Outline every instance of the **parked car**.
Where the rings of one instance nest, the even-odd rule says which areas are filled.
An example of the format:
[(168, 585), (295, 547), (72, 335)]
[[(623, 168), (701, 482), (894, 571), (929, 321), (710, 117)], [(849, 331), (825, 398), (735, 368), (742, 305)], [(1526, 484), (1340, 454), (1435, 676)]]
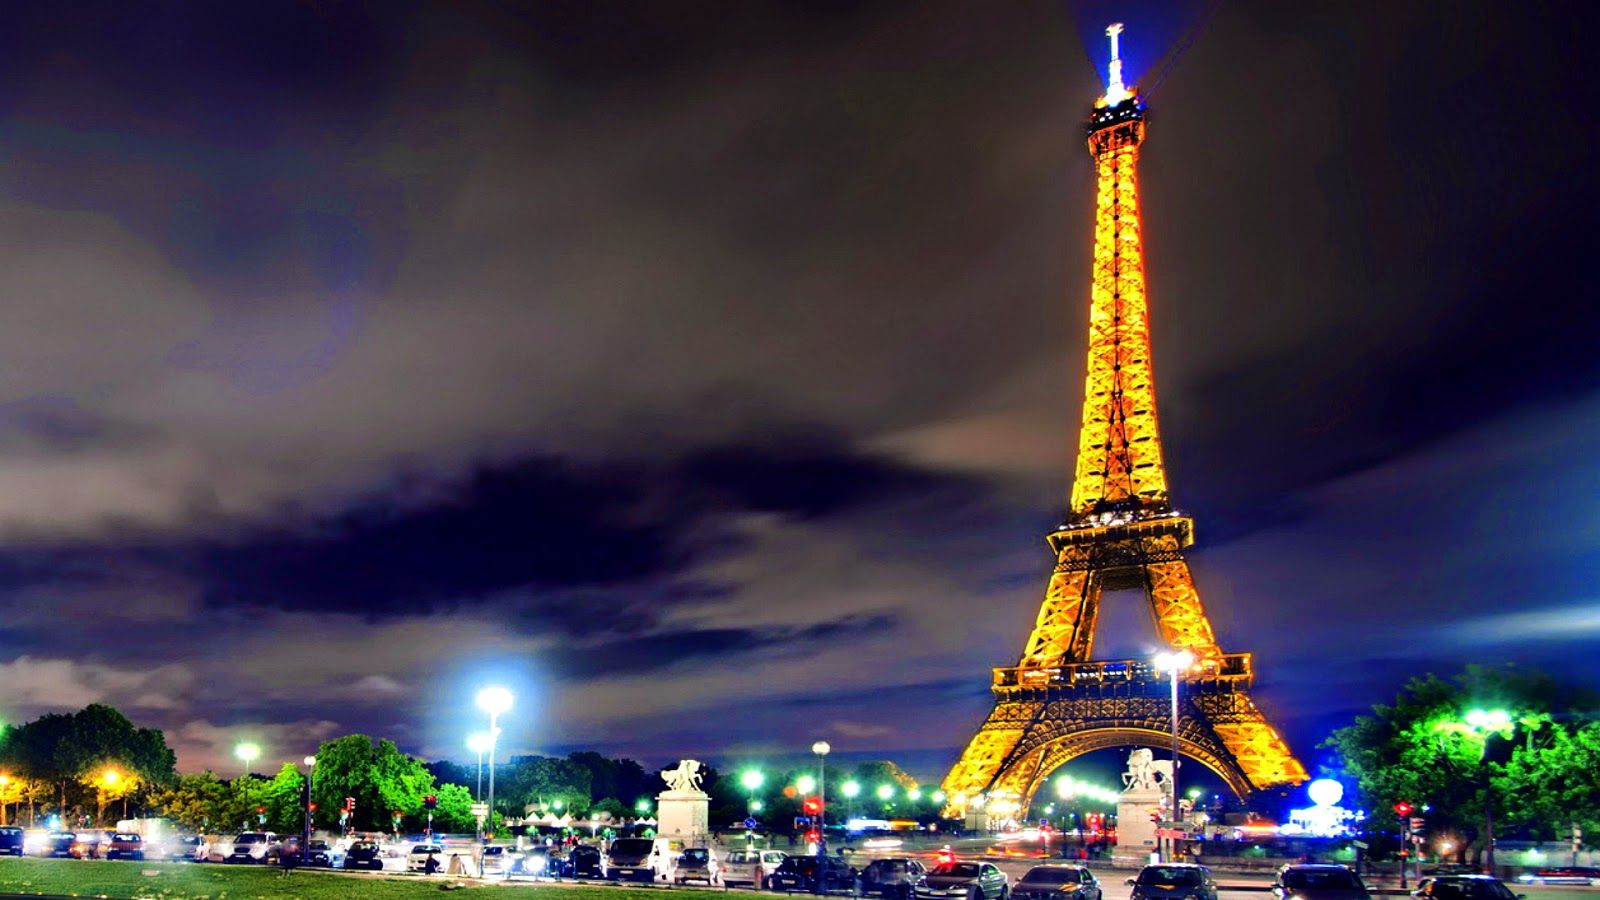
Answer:
[(664, 880), (669, 877), (677, 852), (671, 840), (659, 838), (620, 838), (612, 841), (607, 851), (606, 871), (608, 878), (649, 881)]
[(110, 845), (113, 832), (91, 831), (75, 832), (75, 837), (69, 849), (69, 855), (74, 858), (81, 859), (98, 859), (103, 858)]
[[(429, 873), (442, 873), (446, 870), (447, 861), (442, 844), (422, 843), (412, 846), (407, 856), (406, 870), (410, 872)], [(429, 867), (430, 858), (433, 864), (430, 872)]]
[(346, 852), (342, 867), (346, 869), (360, 869), (383, 870), (383, 852), (381, 846), (373, 841), (364, 840), (352, 843)]
[(103, 857), (108, 859), (143, 860), (146, 856), (143, 839), (140, 834), (129, 832), (115, 832), (110, 835), (110, 840), (101, 845), (104, 850)]
[(927, 869), (919, 860), (908, 857), (889, 857), (874, 860), (860, 870), (860, 884), (863, 894), (901, 900), (911, 897), (916, 883), (926, 875)]
[(719, 862), (713, 849), (706, 847), (698, 847), (684, 850), (676, 859), (673, 872), (674, 883), (681, 885), (694, 881), (712, 885), (720, 884), (721, 880)]
[(0, 827), (0, 855), (23, 856), (26, 844), (26, 834), (23, 828), (10, 826)]
[(768, 889), (776, 891), (801, 891), (813, 893), (843, 890), (854, 893), (858, 882), (858, 874), (841, 856), (792, 856), (784, 859), (768, 880)]
[(1010, 894), (1009, 880), (994, 864), (983, 862), (952, 862), (939, 865), (932, 870), (915, 887), (915, 896), (927, 900), (942, 900), (946, 898), (967, 898), (971, 900), (1007, 900)]
[(555, 874), (560, 870), (561, 862), (553, 856), (550, 848), (542, 845), (534, 845), (522, 852), (514, 862), (510, 874), (531, 877), (545, 877)]
[(570, 878), (604, 878), (604, 857), (598, 847), (580, 844), (572, 848), (562, 862), (560, 869), (560, 876)]
[(1522, 883), (1531, 884), (1551, 884), (1600, 885), (1600, 868), (1588, 867), (1556, 867), (1541, 869), (1520, 875), (1517, 880)]
[[(1051, 864), (1034, 866), (1011, 889), (1011, 896), (1018, 900), (1102, 900), (1102, 888), (1092, 872), (1087, 867), (1073, 864)], [(1213, 894), (1203, 896), (1203, 900), (1217, 900)], [(1136, 885), (1131, 893), (1136, 896), (1140, 890)], [(1178, 900), (1184, 900), (1184, 895), (1179, 895)]]
[(72, 848), (79, 838), (75, 832), (65, 831), (55, 831), (48, 834), (41, 843), (40, 852), (42, 856), (51, 857), (72, 857)]
[(1498, 879), (1491, 876), (1474, 874), (1426, 876), (1418, 884), (1417, 889), (1412, 892), (1414, 896), (1431, 900), (1518, 900), (1518, 896)]
[(1217, 885), (1208, 868), (1194, 864), (1170, 863), (1145, 866), (1135, 878), (1128, 879), (1126, 883), (1131, 886), (1130, 900), (1217, 900)]
[(344, 851), (326, 840), (313, 838), (309, 843), (304, 858), (303, 864), (311, 867), (330, 868), (337, 868), (342, 863), (344, 856)]
[(787, 857), (784, 852), (772, 850), (738, 849), (729, 852), (721, 868), (722, 879), (725, 885), (747, 884), (753, 886), (768, 887), (769, 878)]
[(1371, 900), (1368, 889), (1359, 877), (1347, 866), (1331, 864), (1300, 864), (1282, 866), (1270, 890), (1281, 900)]
[[(235, 837), (222, 861), (231, 864), (257, 864), (265, 862), (269, 851), (278, 844), (278, 836), (273, 832), (242, 832)], [(212, 856), (217, 855), (214, 850)]]

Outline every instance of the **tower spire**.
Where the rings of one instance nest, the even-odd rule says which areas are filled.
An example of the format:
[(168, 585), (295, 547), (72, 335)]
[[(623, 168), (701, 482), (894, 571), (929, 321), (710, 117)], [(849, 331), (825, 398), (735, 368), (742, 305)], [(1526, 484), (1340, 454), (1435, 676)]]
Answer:
[(1108, 87), (1104, 98), (1107, 105), (1115, 106), (1128, 96), (1123, 80), (1118, 37), (1124, 30), (1123, 22), (1109, 24), (1105, 32), (1110, 42), (1111, 56), (1108, 68)]

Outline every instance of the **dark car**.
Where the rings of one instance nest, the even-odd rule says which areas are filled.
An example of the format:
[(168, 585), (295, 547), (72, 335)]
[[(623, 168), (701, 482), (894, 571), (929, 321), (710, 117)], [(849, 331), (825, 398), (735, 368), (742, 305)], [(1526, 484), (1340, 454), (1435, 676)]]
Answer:
[(860, 871), (861, 891), (866, 895), (888, 898), (910, 898), (913, 892), (914, 885), (924, 877), (927, 870), (919, 860), (907, 857), (889, 857), (874, 860)]
[(73, 848), (78, 840), (77, 833), (68, 831), (57, 831), (48, 833), (42, 845), (42, 855), (50, 857), (69, 857), (73, 855)]
[(560, 873), (563, 877), (574, 878), (604, 878), (603, 856), (599, 849), (592, 846), (580, 844), (572, 848), (562, 863)]
[(915, 887), (915, 896), (921, 900), (946, 900), (950, 898), (966, 898), (970, 900), (1007, 900), (1010, 894), (1009, 882), (1004, 874), (994, 864), (985, 862), (950, 862), (938, 865), (925, 876)]
[(110, 840), (102, 845), (104, 849), (104, 859), (144, 860), (146, 855), (141, 835), (129, 832), (117, 832), (110, 835)]
[(691, 881), (702, 882), (709, 886), (720, 882), (720, 874), (717, 860), (708, 847), (686, 848), (676, 859), (673, 875), (675, 884), (684, 885)]
[(351, 845), (345, 856), (344, 863), (344, 869), (360, 869), (383, 870), (382, 849), (373, 841), (357, 841)]
[(0, 855), (22, 856), (24, 852), (25, 838), (25, 831), (19, 827), (7, 826), (0, 828)]
[(1011, 896), (1017, 900), (1102, 900), (1102, 888), (1092, 872), (1084, 866), (1074, 865), (1051, 864), (1032, 867), (1011, 889)]
[(1136, 878), (1127, 880), (1127, 884), (1131, 885), (1130, 900), (1185, 900), (1192, 897), (1201, 900), (1217, 900), (1217, 886), (1208, 868), (1193, 864), (1159, 864), (1145, 866)]
[(1426, 877), (1419, 882), (1416, 890), (1412, 892), (1414, 896), (1431, 900), (1517, 900), (1518, 896), (1499, 880), (1491, 876), (1471, 874)]
[(770, 888), (775, 891), (799, 891), (814, 893), (841, 890), (853, 892), (857, 886), (857, 873), (840, 856), (794, 856), (785, 859), (768, 879)]
[(1347, 866), (1328, 864), (1304, 864), (1300, 865), (1287, 865), (1281, 868), (1272, 887), (1272, 892), (1281, 900), (1362, 900), (1370, 900), (1368, 889), (1358, 876)]

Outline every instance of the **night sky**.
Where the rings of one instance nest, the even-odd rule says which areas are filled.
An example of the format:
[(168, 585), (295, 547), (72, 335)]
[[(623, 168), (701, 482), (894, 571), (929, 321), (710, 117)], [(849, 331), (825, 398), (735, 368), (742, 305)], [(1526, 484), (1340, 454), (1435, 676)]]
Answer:
[[(1081, 397), (1093, 184), (1081, 121), (1102, 86), (1105, 23), (1122, 20), (1128, 73), (1150, 100), (1141, 186), (1163, 430), (1175, 502), (1199, 524), (1191, 564), (1224, 649), (1257, 654), (1257, 698), (1308, 763), (1325, 732), (1422, 671), (1509, 660), (1595, 683), (1600, 632), (1600, 306), (1597, 302), (1596, 31), (1591, 4), (602, 2), (10, 4), (0, 41), (0, 716), (13, 721), (102, 700), (167, 731), (184, 769), (223, 765), (234, 740), (260, 740), (267, 760), (298, 758), (327, 736), (364, 730), (426, 755), (464, 757), (475, 688), (502, 679), (519, 694), (504, 740), (511, 753), (594, 748), (644, 759), (781, 757), (825, 736), (841, 753), (896, 757), (937, 778), (989, 708), (988, 667), (1015, 662), (1053, 562), (1043, 541), (1065, 507)], [(1108, 594), (1101, 654), (1147, 654), (1155, 636), (1140, 596)]]

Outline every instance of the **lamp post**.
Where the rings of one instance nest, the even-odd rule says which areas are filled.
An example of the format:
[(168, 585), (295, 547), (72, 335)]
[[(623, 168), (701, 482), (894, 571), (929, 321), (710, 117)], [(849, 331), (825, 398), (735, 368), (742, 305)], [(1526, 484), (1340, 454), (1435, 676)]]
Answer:
[(248, 776), (251, 764), (260, 756), (261, 750), (259, 745), (253, 742), (246, 741), (238, 743), (234, 750), (234, 755), (243, 763), (241, 775)]
[(106, 792), (112, 789), (120, 782), (121, 776), (115, 769), (107, 768), (103, 772), (99, 781), (100, 790), (97, 791), (98, 807), (96, 820), (98, 825), (104, 823), (104, 805)]
[(876, 794), (882, 806), (882, 810), (886, 815), (889, 805), (890, 800), (894, 797), (894, 789), (892, 785), (886, 784), (882, 784), (876, 790)]
[(1489, 874), (1495, 874), (1495, 844), (1491, 786), (1487, 762), (1487, 744), (1489, 736), (1496, 735), (1510, 740), (1515, 726), (1509, 714), (1503, 709), (1490, 710), (1474, 709), (1465, 714), (1464, 721), (1444, 721), (1435, 726), (1436, 731), (1458, 734), (1476, 743), (1478, 747), (1478, 760), (1479, 776), (1484, 798), (1485, 836), (1486, 862)]
[(748, 795), (747, 802), (747, 815), (753, 815), (756, 810), (755, 792), (764, 784), (764, 775), (759, 770), (751, 769), (742, 773), (740, 777), (741, 784), (746, 790)]
[(821, 810), (819, 817), (819, 827), (818, 856), (826, 856), (826, 832), (825, 757), (831, 750), (831, 746), (828, 742), (819, 740), (812, 745), (812, 751), (818, 758), (818, 797)]
[(487, 733), (479, 732), (469, 736), (467, 742), (468, 749), (477, 754), (477, 784), (473, 799), (480, 802), (483, 798), (483, 772), (484, 756), (491, 748), (493, 741)]
[(303, 860), (308, 858), (312, 829), (312, 793), (316, 760), (314, 754), (304, 757), (303, 762), (307, 767), (303, 805), (304, 818), (301, 851)]
[(858, 782), (852, 779), (843, 784), (841, 790), (847, 801), (847, 807), (846, 822), (848, 823), (853, 817), (853, 806), (855, 798), (860, 794), (861, 786)]
[(488, 747), (489, 780), (488, 797), (488, 827), (482, 839), (485, 844), (494, 827), (493, 821), (495, 794), (495, 753), (499, 732), (498, 717), (508, 711), (514, 703), (514, 697), (508, 689), (502, 686), (489, 686), (479, 691), (476, 697), (476, 705), (489, 716)]
[[(9, 786), (11, 782), (10, 776), (0, 772), (0, 826), (4, 826), (8, 824), (7, 815), (7, 804), (5, 796), (9, 791)], [(19, 818), (20, 816), (20, 806), (19, 808)]]
[[(1179, 737), (1180, 731), (1178, 686), (1180, 672), (1193, 665), (1194, 657), (1188, 650), (1157, 654), (1153, 661), (1158, 670), (1170, 673), (1171, 693), (1171, 742), (1172, 772), (1168, 782), (1171, 806), (1170, 813), (1174, 821), (1180, 820), (1178, 785), (1179, 755)], [(1174, 841), (1168, 857), (1169, 863), (1176, 855)]]

